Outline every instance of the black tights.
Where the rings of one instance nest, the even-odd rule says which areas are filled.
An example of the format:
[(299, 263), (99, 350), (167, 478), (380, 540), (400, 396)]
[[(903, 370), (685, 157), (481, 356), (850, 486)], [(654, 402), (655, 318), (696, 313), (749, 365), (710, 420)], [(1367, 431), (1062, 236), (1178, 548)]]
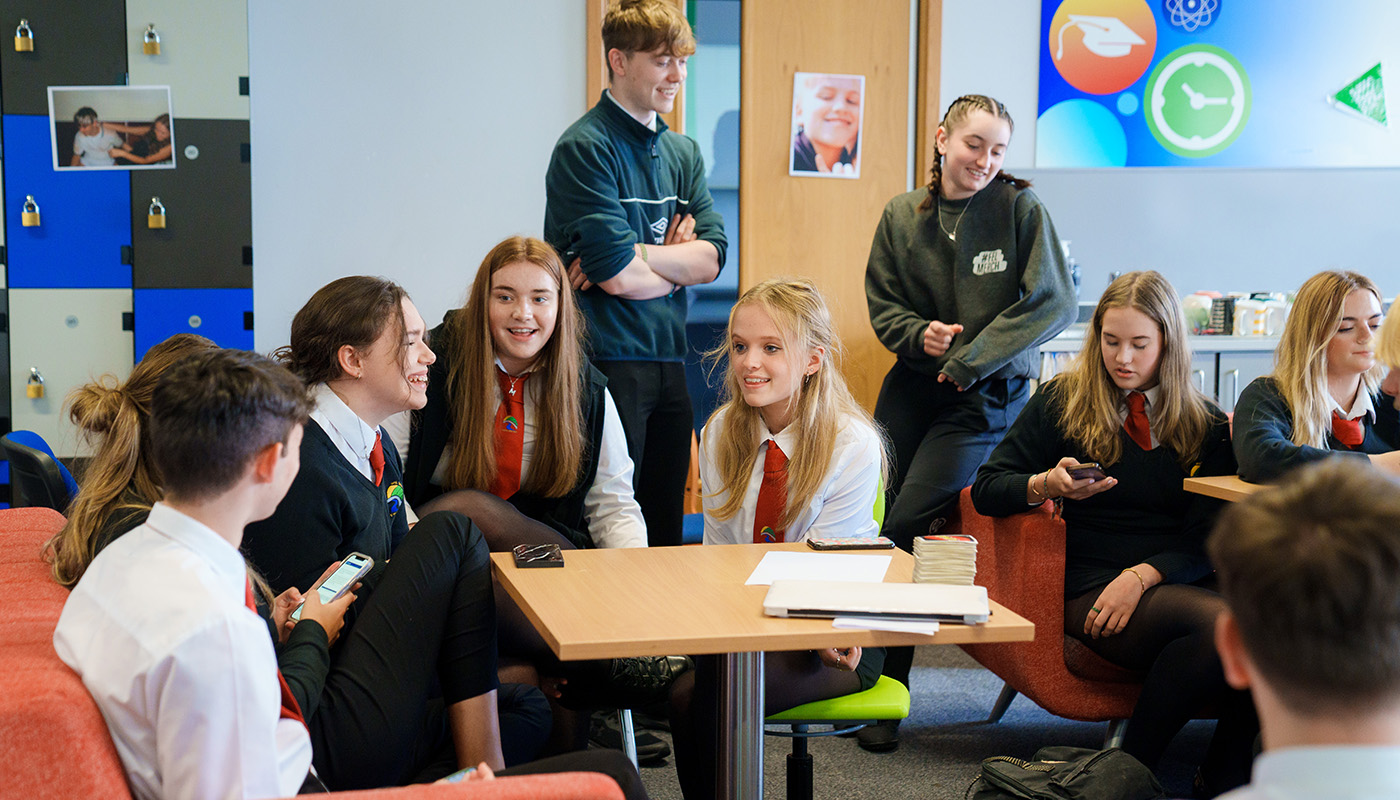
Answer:
[(1229, 688), (1214, 643), (1215, 620), (1226, 607), (1220, 594), (1198, 585), (1161, 584), (1146, 590), (1123, 632), (1096, 640), (1084, 633), (1084, 622), (1102, 591), (1102, 586), (1066, 602), (1065, 631), (1102, 657), (1124, 668), (1147, 671), (1143, 689), (1125, 732), (1122, 749), (1154, 769), (1175, 734), (1201, 710), (1213, 706), (1219, 713), (1219, 721), (1201, 770), (1213, 788), (1225, 789), (1247, 783), (1258, 722), (1248, 693)]
[[(695, 660), (696, 668), (677, 679), (670, 693), (670, 712), (678, 781), (687, 800), (716, 798), (716, 775), (719, 747), (719, 693), (721, 677), (721, 656), (697, 656)], [(813, 650), (766, 652), (764, 662), (764, 714), (776, 713), (806, 703), (853, 693), (861, 690), (859, 674), (826, 667)]]

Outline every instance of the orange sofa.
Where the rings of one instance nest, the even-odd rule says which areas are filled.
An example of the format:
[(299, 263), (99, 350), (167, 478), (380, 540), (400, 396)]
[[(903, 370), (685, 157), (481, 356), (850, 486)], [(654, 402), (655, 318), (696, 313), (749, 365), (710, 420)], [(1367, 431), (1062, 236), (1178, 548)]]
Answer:
[[(42, 544), (63, 526), (64, 518), (53, 510), (38, 508), (0, 510), (0, 753), (5, 754), (6, 774), (0, 786), (0, 796), (41, 800), (65, 798), (100, 798), (126, 800), (131, 797), (119, 758), (100, 712), (77, 675), (56, 656), (51, 639), (68, 591), (54, 582), (41, 556)], [(450, 785), (423, 785), (381, 790), (338, 793), (331, 796), (348, 800), (443, 800), (454, 798), (473, 800), (622, 800), (622, 792), (612, 780), (592, 772), (502, 778), (492, 782)]]

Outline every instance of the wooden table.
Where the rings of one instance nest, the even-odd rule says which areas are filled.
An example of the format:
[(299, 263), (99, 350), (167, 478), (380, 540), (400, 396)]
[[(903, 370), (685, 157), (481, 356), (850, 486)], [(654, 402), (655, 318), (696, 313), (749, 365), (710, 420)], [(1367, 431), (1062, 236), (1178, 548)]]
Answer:
[[(934, 635), (834, 629), (830, 621), (766, 617), (761, 609), (768, 587), (743, 585), (764, 554), (772, 550), (811, 551), (803, 544), (705, 546), (565, 551), (565, 568), (517, 569), (509, 553), (492, 554), (494, 574), (562, 661), (676, 654), (724, 654), (721, 693), (719, 787), (724, 798), (762, 798), (763, 708), (763, 652), (850, 646), (983, 643), (1032, 640), (1035, 625), (993, 601), (990, 622), (977, 626), (947, 625)], [(893, 557), (885, 581), (909, 582), (914, 558), (901, 550), (879, 552)]]
[(1226, 476), (1184, 478), (1184, 487), (1186, 491), (1229, 501), (1237, 501), (1249, 496), (1260, 489), (1265, 488), (1265, 484), (1254, 484), (1245, 482), (1236, 475)]

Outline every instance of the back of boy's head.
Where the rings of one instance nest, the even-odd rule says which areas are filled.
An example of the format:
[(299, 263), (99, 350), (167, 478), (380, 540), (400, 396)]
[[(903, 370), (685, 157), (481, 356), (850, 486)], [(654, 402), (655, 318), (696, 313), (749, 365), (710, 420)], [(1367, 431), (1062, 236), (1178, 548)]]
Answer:
[(241, 479), (256, 454), (273, 443), (287, 443), (292, 428), (305, 422), (312, 406), (305, 385), (286, 368), (257, 353), (235, 350), (215, 350), (193, 354), (172, 367), (153, 394), (149, 430), (150, 455), (162, 477), (166, 496), (188, 501), (209, 498), (229, 489)]
[(626, 53), (662, 51), (675, 57), (689, 57), (696, 49), (694, 34), (681, 6), (671, 0), (620, 0), (613, 4), (605, 16), (602, 27), (602, 37), (605, 54), (615, 48)]
[(74, 122), (82, 128), (98, 120), (98, 114), (93, 108), (85, 106), (77, 110), (74, 115)]
[(1208, 551), (1220, 575), (1221, 590), (1237, 622), (1248, 657), (1281, 700), (1294, 713), (1307, 717), (1355, 713), (1400, 702), (1400, 484), (1359, 460), (1337, 457), (1299, 470), (1279, 487), (1262, 490), (1224, 511), (1208, 543)]

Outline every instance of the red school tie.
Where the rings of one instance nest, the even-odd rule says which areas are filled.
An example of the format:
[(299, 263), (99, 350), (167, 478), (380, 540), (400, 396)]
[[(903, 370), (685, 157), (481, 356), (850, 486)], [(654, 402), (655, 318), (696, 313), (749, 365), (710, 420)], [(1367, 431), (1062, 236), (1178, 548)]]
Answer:
[[(281, 706), (279, 719), (291, 719), (306, 725), (305, 721), (295, 697), (291, 693), (290, 689), (279, 667), (277, 674), (281, 692)], [(249, 610), (257, 613), (251, 579), (245, 579), (245, 603)]]
[(769, 439), (763, 467), (763, 476), (757, 500), (754, 519), (753, 538), (754, 543), (785, 542), (785, 529), (779, 528), (786, 509), (787, 469), (788, 459), (774, 439)]
[(495, 416), (494, 435), (497, 465), (496, 473), (488, 491), (504, 499), (508, 499), (520, 489), (524, 439), (524, 384), (530, 373), (514, 378), (498, 368), (497, 374), (502, 400)]
[(369, 456), (369, 460), (373, 475), (373, 480), (377, 486), (382, 485), (382, 480), (385, 467), (385, 460), (381, 433), (377, 431), (375, 442)]
[(1341, 444), (1349, 448), (1354, 448), (1362, 444), (1365, 438), (1360, 418), (1354, 419), (1347, 419), (1334, 409), (1332, 417), (1332, 434)]
[(1152, 450), (1150, 429), (1148, 418), (1145, 412), (1145, 395), (1138, 391), (1131, 391), (1126, 398), (1128, 413), (1124, 426), (1130, 437), (1141, 449), (1148, 451)]

